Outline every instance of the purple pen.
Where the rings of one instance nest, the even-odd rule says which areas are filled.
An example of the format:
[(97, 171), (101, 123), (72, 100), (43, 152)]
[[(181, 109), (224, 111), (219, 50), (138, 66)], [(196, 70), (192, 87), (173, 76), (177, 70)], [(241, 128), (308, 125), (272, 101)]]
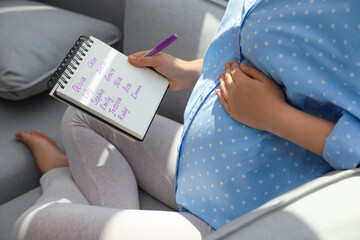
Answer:
[(165, 40), (153, 48), (148, 52), (144, 55), (142, 56), (145, 57), (151, 56), (161, 51), (168, 46), (178, 38), (179, 37), (175, 34), (173, 34)]

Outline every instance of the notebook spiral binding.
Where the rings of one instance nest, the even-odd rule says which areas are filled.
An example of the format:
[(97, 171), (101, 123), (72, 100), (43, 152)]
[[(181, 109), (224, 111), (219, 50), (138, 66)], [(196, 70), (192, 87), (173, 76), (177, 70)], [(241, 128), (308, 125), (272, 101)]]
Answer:
[(86, 55), (89, 50), (94, 42), (90, 37), (84, 35), (80, 36), (59, 66), (47, 83), (48, 90), (50, 90), (57, 84), (62, 88), (64, 88), (64, 85), (68, 83), (66, 79), (70, 79), (77, 67)]

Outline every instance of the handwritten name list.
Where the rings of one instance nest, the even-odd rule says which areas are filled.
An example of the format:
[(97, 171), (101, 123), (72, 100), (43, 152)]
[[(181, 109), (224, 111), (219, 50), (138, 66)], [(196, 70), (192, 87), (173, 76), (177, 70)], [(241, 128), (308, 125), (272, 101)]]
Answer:
[[(123, 121), (131, 112), (131, 111), (124, 101), (125, 98), (131, 101), (137, 101), (141, 94), (143, 86), (139, 84), (135, 84), (131, 81), (126, 79), (117, 72), (115, 67), (113, 67), (104, 61), (99, 62), (97, 57), (91, 57), (85, 66), (90, 69), (95, 70), (97, 75), (101, 77), (102, 85), (103, 87), (98, 89), (94, 89), (90, 86), (87, 87), (87, 76), (81, 76), (73, 83), (72, 87), (73, 93), (81, 95), (85, 99), (89, 101), (93, 108), (108, 112), (115, 119), (119, 119)], [(112, 89), (114, 88), (119, 90), (117, 91), (109, 91), (106, 89)]]

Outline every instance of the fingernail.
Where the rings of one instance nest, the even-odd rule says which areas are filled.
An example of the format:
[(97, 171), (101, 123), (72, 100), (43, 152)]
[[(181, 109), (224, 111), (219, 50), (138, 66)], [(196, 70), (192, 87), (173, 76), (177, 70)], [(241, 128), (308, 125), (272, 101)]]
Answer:
[(240, 64), (240, 67), (244, 68), (248, 66), (243, 62), (243, 63)]
[(131, 55), (129, 57), (132, 61), (136, 61), (137, 58), (135, 56)]

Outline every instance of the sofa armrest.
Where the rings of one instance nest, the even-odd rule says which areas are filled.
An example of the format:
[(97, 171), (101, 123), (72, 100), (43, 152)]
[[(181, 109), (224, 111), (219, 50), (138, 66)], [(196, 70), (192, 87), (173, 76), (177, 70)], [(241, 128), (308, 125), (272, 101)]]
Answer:
[(360, 200), (360, 168), (352, 170), (334, 171), (300, 186), (270, 201), (259, 208), (231, 222), (206, 238), (206, 240), (211, 240), (220, 239), (224, 240), (237, 239), (267, 240), (278, 239), (311, 239), (315, 240), (336, 239), (358, 239), (360, 234), (360, 228), (358, 227), (360, 220), (360, 208), (358, 207)]

